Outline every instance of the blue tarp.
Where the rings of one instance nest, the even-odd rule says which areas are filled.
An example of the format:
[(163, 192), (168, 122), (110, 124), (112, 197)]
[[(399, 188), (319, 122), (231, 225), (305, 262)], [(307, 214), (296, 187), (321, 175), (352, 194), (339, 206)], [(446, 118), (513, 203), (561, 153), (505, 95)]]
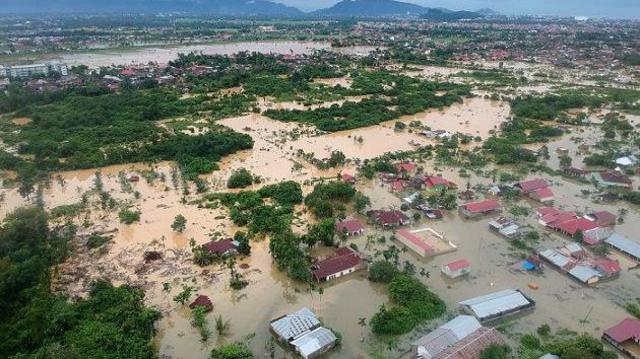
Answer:
[(527, 260), (524, 260), (522, 264), (523, 269), (528, 270), (532, 270), (536, 269), (536, 265), (532, 263)]

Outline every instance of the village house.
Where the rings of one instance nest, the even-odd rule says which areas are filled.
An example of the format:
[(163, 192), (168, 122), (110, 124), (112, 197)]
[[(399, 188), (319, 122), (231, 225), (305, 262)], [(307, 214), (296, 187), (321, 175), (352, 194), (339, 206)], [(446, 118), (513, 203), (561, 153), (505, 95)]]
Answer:
[(597, 245), (601, 243), (606, 239), (610, 237), (614, 232), (608, 227), (598, 227), (593, 229), (584, 231), (582, 240), (583, 244), (591, 246)]
[(212, 241), (205, 244), (203, 246), (208, 252), (216, 255), (220, 257), (232, 256), (238, 253), (237, 250), (239, 243), (231, 239), (224, 239), (217, 241)]
[(636, 359), (640, 358), (640, 319), (631, 318), (627, 318), (616, 325), (604, 331), (602, 339), (617, 349), (629, 358)]
[(588, 172), (584, 170), (579, 168), (573, 167), (568, 167), (563, 169), (563, 172), (568, 176), (578, 178), (582, 178), (586, 176)]
[(452, 182), (446, 179), (441, 176), (429, 176), (424, 179), (424, 183), (427, 189), (445, 189), (454, 188), (456, 187), (455, 183)]
[(602, 210), (604, 211), (597, 211), (586, 215), (583, 217), (595, 223), (600, 227), (607, 227), (614, 226), (617, 222), (617, 218), (615, 214)]
[(422, 257), (427, 257), (446, 253), (457, 250), (457, 247), (449, 241), (445, 240), (444, 235), (430, 228), (422, 228), (424, 229), (413, 230), (401, 229), (396, 232), (396, 237), (398, 241)]
[(630, 189), (632, 185), (632, 180), (627, 176), (617, 171), (605, 171), (601, 172), (595, 172), (592, 174), (592, 178), (596, 183), (598, 187), (607, 188), (614, 187), (618, 187)]
[(409, 174), (413, 173), (416, 169), (417, 168), (416, 164), (415, 164), (411, 162), (400, 162), (402, 163), (397, 163), (395, 166), (397, 172), (400, 173), (405, 173)]
[(209, 298), (210, 297), (208, 297), (204, 295), (199, 295), (189, 306), (190, 309), (194, 309), (199, 306), (204, 307), (206, 312), (209, 312), (213, 310), (213, 304)]
[(285, 342), (295, 349), (297, 353), (306, 359), (315, 358), (328, 351), (334, 347), (337, 341), (335, 334), (330, 330), (321, 326), (320, 322), (316, 315), (312, 311), (307, 308), (303, 308), (295, 312), (272, 320), (270, 324), (270, 329), (278, 341)]
[(594, 268), (601, 273), (601, 279), (613, 279), (618, 277), (621, 271), (620, 265), (618, 261), (605, 258), (601, 258), (593, 261)]
[(538, 202), (543, 203), (550, 203), (554, 201), (554, 195), (549, 186), (548, 182), (543, 179), (535, 179), (531, 180), (518, 182), (513, 188), (519, 191), (524, 195)]
[(631, 240), (617, 233), (613, 233), (610, 237), (605, 240), (608, 245), (629, 257), (633, 259), (637, 262), (640, 262), (640, 243)]
[(470, 273), (471, 269), (470, 263), (465, 259), (460, 259), (442, 266), (441, 271), (443, 274), (452, 279), (454, 279)]
[(335, 252), (333, 256), (315, 263), (311, 267), (313, 277), (318, 282), (322, 282), (336, 279), (359, 270), (365, 267), (364, 262), (358, 253), (352, 249), (347, 247), (342, 247), (335, 250)]
[(356, 179), (355, 177), (351, 175), (346, 173), (342, 173), (340, 176), (340, 180), (343, 182), (347, 183), (352, 184), (352, 185), (356, 183)]
[(519, 237), (521, 233), (520, 230), (520, 226), (514, 221), (505, 217), (501, 217), (497, 219), (489, 222), (489, 229), (507, 238), (511, 239)]
[(493, 344), (505, 344), (501, 334), (496, 329), (484, 327), (480, 324), (476, 318), (466, 315), (460, 315), (412, 343), (412, 347), (415, 358), (422, 359), (445, 359), (468, 358), (478, 358), (481, 352), (489, 346)]
[(459, 206), (459, 211), (464, 217), (469, 218), (475, 218), (492, 214), (501, 212), (501, 206), (499, 202), (495, 200), (484, 200), (486, 201), (468, 203), (463, 205)]
[(480, 322), (487, 322), (500, 319), (506, 316), (512, 315), (526, 311), (535, 307), (535, 302), (522, 293), (520, 290), (507, 289), (459, 302), (462, 311), (470, 314), (477, 318)]
[(360, 235), (364, 233), (365, 229), (362, 223), (356, 219), (346, 219), (336, 223), (336, 233), (343, 233), (347, 236), (355, 236)]
[(373, 220), (380, 225), (386, 228), (403, 226), (411, 222), (410, 221), (409, 217), (402, 212), (398, 210), (372, 210), (367, 212), (367, 216)]

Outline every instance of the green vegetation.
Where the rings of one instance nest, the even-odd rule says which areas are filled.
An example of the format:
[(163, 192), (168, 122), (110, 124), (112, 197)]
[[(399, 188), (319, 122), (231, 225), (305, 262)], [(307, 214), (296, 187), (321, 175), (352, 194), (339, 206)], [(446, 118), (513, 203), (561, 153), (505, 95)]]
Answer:
[(308, 256), (301, 248), (304, 238), (289, 231), (285, 231), (273, 235), (270, 240), (269, 246), (270, 252), (279, 270), (286, 272), (290, 278), (303, 282), (308, 282), (311, 278), (310, 261)]
[(213, 349), (211, 353), (211, 359), (254, 359), (253, 353), (247, 348), (245, 344), (241, 343), (232, 343)]
[(480, 354), (480, 359), (511, 359), (511, 349), (508, 345), (492, 344), (483, 350)]
[(208, 326), (208, 322), (206, 318), (207, 310), (204, 306), (196, 306), (191, 312), (192, 317), (191, 319), (191, 323), (194, 327), (198, 329), (200, 335), (203, 342), (208, 340), (211, 335), (211, 331)]
[(192, 295), (195, 287), (183, 285), (183, 290), (172, 299), (177, 303), (180, 303), (181, 305), (185, 305)]
[[(347, 101), (340, 106), (336, 105), (326, 108), (321, 108), (310, 110), (268, 110), (263, 114), (274, 119), (289, 122), (299, 122), (311, 124), (322, 130), (332, 132), (375, 125), (405, 115), (411, 115), (432, 108), (440, 108), (451, 105), (470, 93), (467, 86), (445, 83), (439, 83), (423, 81), (406, 76), (398, 75), (383, 71), (376, 72), (363, 72), (354, 75), (351, 90), (353, 95), (376, 95), (358, 102)], [(377, 95), (382, 95), (392, 98), (388, 100)], [(445, 95), (437, 95), (442, 91), (446, 91)]]
[(140, 218), (141, 212), (137, 210), (133, 211), (127, 208), (124, 208), (119, 211), (118, 216), (121, 223), (127, 224), (131, 224), (137, 222), (139, 222)]
[(390, 283), (393, 279), (398, 274), (398, 270), (394, 264), (388, 261), (384, 260), (378, 260), (369, 265), (368, 276), (369, 280), (373, 282)]
[(143, 305), (144, 293), (141, 289), (128, 286), (115, 287), (104, 281), (94, 283), (87, 299), (71, 301), (66, 297), (50, 292), (51, 267), (63, 261), (67, 253), (67, 241), (74, 235), (72, 226), (49, 230), (45, 212), (39, 208), (20, 209), (8, 216), (0, 230), (0, 282), (0, 305), (3, 309), (0, 315), (0, 357), (31, 358), (124, 358), (151, 359), (157, 356), (152, 342), (154, 323), (160, 316), (158, 312)]
[(172, 230), (181, 233), (186, 229), (187, 220), (186, 219), (182, 214), (178, 214), (174, 219), (174, 220), (171, 226)]
[(446, 305), (438, 296), (433, 293), (417, 279), (407, 274), (398, 274), (393, 278), (389, 284), (389, 294), (394, 306), (388, 309), (383, 305), (377, 313), (371, 318), (370, 325), (373, 333), (381, 335), (398, 335), (406, 333), (410, 331), (417, 326), (427, 321), (432, 320), (444, 314), (446, 310)]
[(240, 168), (232, 173), (228, 180), (227, 184), (227, 188), (233, 189), (238, 188), (244, 188), (249, 186), (254, 183), (254, 178), (252, 174), (248, 170), (244, 168)]
[(114, 236), (102, 236), (97, 234), (93, 234), (88, 238), (86, 246), (91, 249), (93, 249), (98, 248), (111, 241), (113, 237)]
[[(531, 334), (523, 335), (517, 348), (517, 354), (515, 357), (523, 359), (537, 359), (547, 353), (558, 355), (561, 359), (613, 359), (618, 358), (616, 354), (610, 351), (606, 350), (602, 342), (598, 339), (586, 334), (580, 334), (570, 331), (560, 330), (552, 336), (548, 327), (543, 325), (537, 331), (539, 335)], [(511, 356), (506, 357), (511, 359)], [(488, 356), (486, 358), (493, 358)]]
[(350, 184), (338, 181), (331, 182), (317, 184), (312, 192), (306, 196), (304, 201), (307, 208), (319, 219), (334, 217), (337, 213), (345, 212), (345, 204), (349, 202), (354, 198), (356, 191)]

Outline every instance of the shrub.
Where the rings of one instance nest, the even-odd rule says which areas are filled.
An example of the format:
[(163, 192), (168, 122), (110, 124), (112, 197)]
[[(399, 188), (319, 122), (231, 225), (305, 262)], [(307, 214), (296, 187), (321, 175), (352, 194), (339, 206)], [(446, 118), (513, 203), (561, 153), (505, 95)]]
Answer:
[(373, 263), (369, 266), (369, 270), (368, 277), (372, 282), (379, 282), (388, 283), (392, 281), (395, 276), (398, 272), (397, 267), (392, 263), (384, 260), (380, 260)]
[(254, 359), (253, 353), (247, 348), (245, 344), (241, 343), (233, 343), (222, 346), (218, 348), (214, 348), (211, 353), (211, 359)]
[(132, 211), (128, 209), (124, 208), (119, 211), (118, 215), (121, 223), (127, 224), (131, 224), (135, 222), (138, 222), (140, 219), (141, 212), (136, 210), (137, 211)]
[(253, 182), (253, 176), (246, 168), (241, 168), (241, 169), (234, 171), (229, 178), (227, 183), (227, 187), (231, 189), (236, 188), (244, 188), (251, 185)]

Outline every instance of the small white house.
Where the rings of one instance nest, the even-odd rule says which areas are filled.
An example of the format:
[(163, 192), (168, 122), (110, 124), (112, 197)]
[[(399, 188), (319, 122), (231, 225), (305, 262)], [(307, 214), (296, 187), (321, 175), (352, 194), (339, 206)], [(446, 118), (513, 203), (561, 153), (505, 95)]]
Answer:
[(465, 259), (461, 259), (456, 261), (443, 265), (441, 270), (443, 274), (450, 278), (457, 278), (470, 273), (471, 267), (469, 262)]

